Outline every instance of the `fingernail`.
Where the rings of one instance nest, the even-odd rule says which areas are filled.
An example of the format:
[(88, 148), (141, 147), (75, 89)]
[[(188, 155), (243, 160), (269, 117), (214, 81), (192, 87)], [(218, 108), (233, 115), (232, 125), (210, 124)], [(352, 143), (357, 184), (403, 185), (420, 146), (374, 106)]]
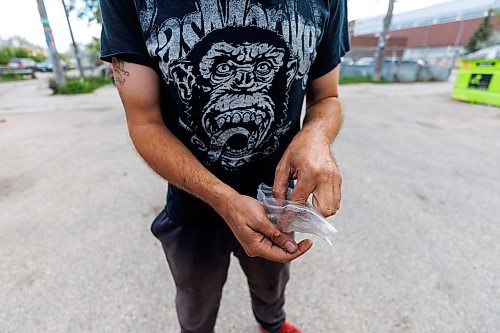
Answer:
[(295, 244), (291, 241), (287, 241), (285, 244), (285, 249), (290, 253), (295, 253), (297, 249), (297, 245)]

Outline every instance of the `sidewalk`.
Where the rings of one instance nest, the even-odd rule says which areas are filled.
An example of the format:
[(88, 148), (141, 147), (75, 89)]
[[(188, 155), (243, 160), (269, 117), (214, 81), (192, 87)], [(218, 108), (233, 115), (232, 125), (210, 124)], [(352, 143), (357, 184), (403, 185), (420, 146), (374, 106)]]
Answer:
[[(498, 309), (500, 302), (500, 170), (500, 109), (464, 104), (449, 100), (450, 82), (406, 85), (351, 85), (341, 87), (346, 116), (344, 128), (334, 150), (344, 177), (342, 206), (340, 214), (332, 220), (338, 230), (332, 248), (318, 238), (309, 253), (292, 264), (292, 276), (287, 295), (287, 312), (291, 321), (301, 327), (305, 333), (500, 332)], [(146, 167), (131, 145), (117, 94), (111, 85), (89, 95), (52, 97), (42, 81), (0, 83), (0, 128), (0, 333), (41, 332), (114, 332), (178, 332), (178, 326), (173, 301), (175, 291), (158, 242), (150, 235), (149, 225), (164, 203), (165, 182)], [(259, 332), (252, 317), (247, 286), (237, 264), (233, 260), (216, 327), (218, 332)]]

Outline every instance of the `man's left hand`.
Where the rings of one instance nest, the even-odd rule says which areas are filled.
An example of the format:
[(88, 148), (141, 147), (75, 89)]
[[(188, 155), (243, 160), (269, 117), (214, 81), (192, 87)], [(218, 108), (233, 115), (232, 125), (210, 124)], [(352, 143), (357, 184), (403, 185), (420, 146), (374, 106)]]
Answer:
[(285, 199), (290, 179), (298, 180), (292, 194), (291, 201), (305, 204), (311, 192), (313, 195), (313, 205), (322, 215), (326, 217), (334, 215), (339, 210), (341, 195), (341, 176), (330, 148), (330, 143), (327, 138), (323, 136), (312, 128), (304, 128), (295, 137), (285, 152), (276, 169), (273, 190), (273, 195), (278, 198)]

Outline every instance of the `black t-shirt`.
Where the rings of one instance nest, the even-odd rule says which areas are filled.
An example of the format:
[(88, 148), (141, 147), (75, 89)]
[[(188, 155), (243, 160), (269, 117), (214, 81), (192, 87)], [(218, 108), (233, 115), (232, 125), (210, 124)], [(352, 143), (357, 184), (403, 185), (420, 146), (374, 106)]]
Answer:
[[(286, 148), (300, 128), (300, 116), (307, 83), (327, 73), (340, 63), (340, 59), (349, 49), (346, 0), (142, 0), (101, 0), (103, 23), (101, 46), (101, 58), (108, 62), (113, 57), (153, 68), (161, 78), (161, 108), (164, 122), (174, 135), (181, 140), (203, 165), (222, 180), (244, 194), (255, 196), (258, 184), (262, 182), (272, 185), (276, 166)], [(178, 219), (189, 220), (215, 213), (206, 204), (174, 186), (169, 186), (167, 214)]]

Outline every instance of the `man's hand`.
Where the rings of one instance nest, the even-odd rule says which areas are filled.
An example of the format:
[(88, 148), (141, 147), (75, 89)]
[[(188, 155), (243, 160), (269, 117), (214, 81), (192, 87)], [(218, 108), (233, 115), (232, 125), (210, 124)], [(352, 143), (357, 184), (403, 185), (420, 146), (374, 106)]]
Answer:
[(292, 193), (291, 201), (304, 204), (312, 192), (313, 195), (313, 205), (323, 216), (327, 217), (335, 214), (338, 210), (340, 205), (341, 191), (341, 176), (330, 149), (329, 142), (325, 139), (316, 134), (309, 131), (301, 131), (294, 139), (285, 152), (281, 160), (276, 169), (273, 193), (275, 197), (284, 199), (287, 191), (290, 179), (297, 179), (297, 183)]
[(297, 246), (289, 234), (281, 233), (267, 218), (264, 209), (259, 202), (252, 198), (240, 195), (233, 189), (225, 184), (203, 166), (192, 154), (164, 125), (160, 109), (159, 79), (156, 73), (148, 67), (124, 62), (114, 57), (113, 64), (115, 72), (115, 81), (125, 108), (130, 135), (137, 150), (147, 163), (160, 175), (171, 183), (198, 197), (213, 207), (224, 219), (249, 255), (262, 257), (271, 260), (281, 262), (288, 262), (298, 257), (307, 251), (312, 245), (310, 240), (303, 241)]
[(219, 209), (219, 213), (224, 219), (240, 243), (247, 254), (252, 257), (258, 256), (273, 261), (286, 263), (296, 259), (310, 249), (312, 245), (312, 241), (308, 239), (302, 241), (298, 244), (294, 241), (290, 234), (279, 231), (267, 217), (264, 209), (258, 201), (250, 197), (237, 194), (235, 194), (227, 200), (223, 208)]
[(332, 142), (339, 131), (342, 123), (342, 110), (338, 95), (338, 88), (339, 66), (325, 75), (310, 82), (307, 91), (307, 104), (306, 115), (303, 128), (295, 137), (285, 152), (276, 169), (273, 191), (275, 197), (284, 199), (290, 179), (296, 179), (297, 183), (290, 200), (301, 203), (305, 203), (312, 192), (313, 196), (313, 205), (321, 214), (327, 217), (335, 214), (339, 208), (341, 195), (341, 176), (330, 148)]

